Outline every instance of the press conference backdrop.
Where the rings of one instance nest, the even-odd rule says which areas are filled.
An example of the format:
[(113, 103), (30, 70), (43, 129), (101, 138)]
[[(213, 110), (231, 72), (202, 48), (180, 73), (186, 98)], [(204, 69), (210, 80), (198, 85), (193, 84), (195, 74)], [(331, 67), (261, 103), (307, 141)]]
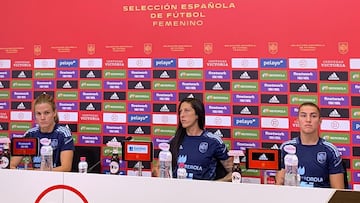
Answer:
[[(352, 187), (360, 183), (360, 48), (358, 22), (360, 18), (356, 9), (360, 6), (358, 1), (293, 1), (281, 0), (275, 1), (245, 0), (231, 1), (226, 0), (212, 1), (134, 1), (122, 0), (100, 1), (47, 1), (43, 0), (31, 1), (1, 1), (0, 64), (0, 136), (19, 137), (29, 128), (35, 125), (32, 104), (35, 97), (44, 92), (54, 95), (60, 118), (60, 123), (69, 127), (73, 134), (76, 146), (101, 147), (101, 173), (107, 172), (111, 150), (104, 144), (116, 136), (119, 140), (131, 135), (135, 140), (148, 140), (154, 143), (156, 159), (159, 142), (166, 142), (174, 135), (177, 124), (177, 107), (179, 100), (189, 96), (203, 99), (206, 109), (206, 127), (223, 138), (229, 149), (244, 149), (250, 147), (278, 147), (280, 143), (298, 135), (298, 127), (295, 121), (299, 103), (312, 102), (319, 104), (323, 119), (320, 135), (336, 145), (347, 163), (349, 177)], [(260, 177), (260, 171), (250, 170), (244, 176)], [(125, 174), (134, 164), (123, 162), (121, 166)], [(145, 170), (150, 168), (150, 164), (145, 164)]]

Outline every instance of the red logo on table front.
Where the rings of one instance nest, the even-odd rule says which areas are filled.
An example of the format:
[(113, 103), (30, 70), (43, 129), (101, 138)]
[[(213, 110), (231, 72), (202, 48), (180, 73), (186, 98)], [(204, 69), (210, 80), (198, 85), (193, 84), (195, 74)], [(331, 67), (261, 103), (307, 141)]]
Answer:
[(88, 201), (82, 193), (76, 189), (70, 186), (64, 185), (55, 185), (46, 189), (39, 195), (35, 201), (35, 203), (40, 203), (40, 202), (44, 196), (54, 190), (62, 189), (70, 191), (76, 194), (84, 203), (88, 203)]

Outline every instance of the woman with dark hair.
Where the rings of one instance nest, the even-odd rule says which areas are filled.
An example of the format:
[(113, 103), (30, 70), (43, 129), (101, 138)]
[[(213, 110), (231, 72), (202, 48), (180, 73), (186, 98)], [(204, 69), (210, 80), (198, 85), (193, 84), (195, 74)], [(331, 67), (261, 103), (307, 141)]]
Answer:
[[(70, 130), (67, 128), (58, 124), (59, 120), (54, 99), (52, 96), (44, 93), (37, 97), (34, 103), (34, 112), (37, 126), (30, 129), (25, 132), (24, 137), (29, 137), (41, 139), (43, 138), (47, 138), (51, 140), (51, 145), (53, 149), (53, 158), (54, 166), (53, 171), (71, 171), (74, 151), (74, 144), (72, 136)], [(11, 158), (10, 167), (15, 169), (21, 161), (23, 157), (21, 156), (14, 156)], [(39, 155), (32, 158), (33, 165), (34, 169), (40, 168), (40, 163), (41, 159)], [(41, 148), (41, 142), (40, 145)]]
[(170, 141), (170, 150), (173, 157), (172, 161), (173, 177), (176, 177), (176, 171), (179, 163), (184, 163), (189, 178), (205, 180), (214, 180), (217, 175), (216, 173), (217, 163), (221, 163), (227, 172), (227, 175), (220, 180), (231, 181), (232, 160), (227, 153), (228, 151), (221, 138), (214, 134), (205, 130), (205, 111), (204, 104), (199, 99), (193, 98), (185, 98), (180, 103), (178, 109), (178, 127), (174, 137)]

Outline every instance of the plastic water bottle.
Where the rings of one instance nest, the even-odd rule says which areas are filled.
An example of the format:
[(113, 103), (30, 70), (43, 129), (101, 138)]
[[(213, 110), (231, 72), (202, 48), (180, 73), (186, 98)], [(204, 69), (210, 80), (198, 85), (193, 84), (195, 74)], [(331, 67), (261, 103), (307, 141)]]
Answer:
[(170, 146), (168, 143), (161, 143), (160, 142), (159, 147), (161, 150), (159, 154), (159, 173), (160, 173), (159, 177), (162, 178), (172, 178), (172, 155), (170, 151), (169, 152)]
[(284, 185), (293, 186), (298, 186), (299, 182), (298, 177), (298, 158), (296, 154), (296, 150), (295, 146), (291, 145), (286, 145), (284, 148), (284, 150), (289, 154), (286, 154), (284, 158), (285, 170), (285, 176)]
[(78, 164), (78, 169), (79, 173), (87, 173), (88, 168), (88, 164), (86, 160), (86, 157), (80, 157), (80, 162)]
[(10, 154), (9, 145), (8, 143), (4, 143), (3, 147), (3, 151), (0, 157), (0, 169), (9, 169), (10, 167)]
[(243, 157), (244, 155), (243, 151), (241, 150), (230, 150), (228, 153), (229, 156), (233, 156), (233, 160), (232, 175), (232, 183), (241, 183), (242, 181), (242, 177), (240, 163), (240, 157)]
[(177, 178), (180, 179), (186, 179), (187, 177), (187, 172), (185, 168), (185, 163), (181, 162), (178, 164), (177, 174)]
[(51, 140), (46, 138), (42, 138), (40, 141), (41, 144), (43, 145), (40, 150), (41, 157), (41, 161), (40, 170), (45, 171), (52, 171), (53, 167), (53, 150), (51, 144), (50, 146)]
[(112, 156), (110, 163), (110, 174), (117, 175), (119, 174), (120, 168), (120, 162), (118, 154), (118, 150), (117, 147), (113, 147), (113, 151)]

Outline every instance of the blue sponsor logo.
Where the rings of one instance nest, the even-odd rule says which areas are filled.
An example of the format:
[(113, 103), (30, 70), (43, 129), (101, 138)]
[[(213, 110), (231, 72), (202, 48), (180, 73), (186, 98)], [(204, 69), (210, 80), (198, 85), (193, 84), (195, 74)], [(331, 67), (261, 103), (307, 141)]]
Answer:
[(171, 58), (167, 59), (154, 59), (153, 62), (153, 67), (158, 68), (162, 68), (166, 67), (169, 68), (173, 68), (177, 67), (177, 62), (175, 58)]
[(76, 59), (59, 59), (55, 62), (57, 63), (57, 67), (64, 68), (74, 68), (79, 67), (79, 61)]
[(260, 59), (260, 63), (262, 68), (286, 68), (287, 66), (287, 60), (285, 58), (282, 58), (278, 59)]
[(353, 121), (352, 124), (352, 130), (355, 131), (360, 131), (360, 121)]
[(244, 117), (235, 117), (233, 120), (233, 125), (237, 126), (248, 127), (259, 127), (259, 120), (258, 118)]
[(150, 123), (150, 114), (129, 114), (128, 117), (128, 122), (133, 123)]

